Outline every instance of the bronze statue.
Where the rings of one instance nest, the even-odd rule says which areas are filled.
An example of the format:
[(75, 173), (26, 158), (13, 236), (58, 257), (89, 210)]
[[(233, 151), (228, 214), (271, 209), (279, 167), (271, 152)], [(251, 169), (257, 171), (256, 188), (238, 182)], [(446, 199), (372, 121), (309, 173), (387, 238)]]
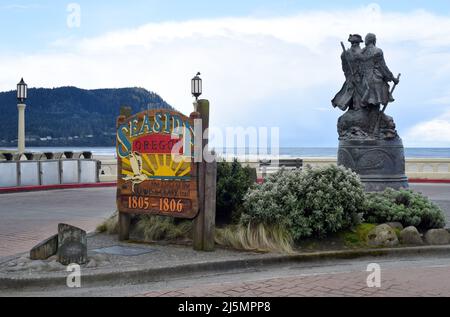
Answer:
[(342, 63), (342, 67), (346, 80), (342, 88), (332, 101), (333, 106), (339, 108), (344, 111), (348, 109), (359, 109), (363, 92), (362, 82), (361, 63), (362, 59), (360, 58), (362, 50), (359, 44), (363, 42), (361, 35), (355, 34), (350, 34), (348, 41), (351, 43), (351, 49), (346, 50), (343, 43), (341, 41), (341, 45), (344, 51), (341, 56)]
[[(338, 126), (339, 135), (341, 139), (392, 139), (398, 137), (393, 119), (384, 113), (388, 104), (394, 101), (390, 89), (389, 82), (394, 82), (395, 87), (399, 82), (399, 77), (395, 78), (387, 66), (384, 57), (383, 51), (376, 46), (376, 38), (375, 34), (369, 33), (365, 38), (365, 47), (361, 49), (360, 44), (363, 38), (357, 34), (351, 34), (348, 41), (352, 44), (350, 49), (344, 51), (341, 56), (342, 66), (346, 80), (342, 88), (332, 101), (332, 105), (344, 111), (349, 110), (346, 114), (340, 118)], [(384, 108), (380, 109), (381, 104)]]
[(362, 65), (362, 74), (366, 89), (362, 98), (362, 105), (368, 105), (379, 106), (380, 104), (384, 106), (388, 105), (388, 103), (395, 101), (390, 92), (389, 82), (399, 83), (399, 79), (395, 78), (387, 66), (384, 58), (384, 54), (382, 50), (376, 46), (376, 34), (368, 33), (365, 39), (365, 48), (361, 51)]
[[(403, 143), (397, 132), (393, 118), (385, 114), (387, 106), (394, 101), (392, 94), (399, 82), (400, 76), (395, 77), (387, 66), (384, 57), (383, 51), (376, 46), (376, 36), (370, 32), (365, 38), (365, 47), (361, 48), (359, 43), (363, 42), (361, 36), (357, 34), (351, 34), (348, 40), (351, 44), (351, 48), (345, 49), (344, 44), (341, 42), (344, 51), (341, 56), (342, 68), (346, 79), (342, 88), (332, 101), (332, 106), (346, 112), (338, 120), (339, 145), (338, 158), (338, 164), (349, 168), (358, 173), (367, 191), (382, 191), (388, 187), (396, 189), (408, 187), (408, 182), (405, 172), (405, 164)], [(388, 84), (393, 82), (392, 88)]]

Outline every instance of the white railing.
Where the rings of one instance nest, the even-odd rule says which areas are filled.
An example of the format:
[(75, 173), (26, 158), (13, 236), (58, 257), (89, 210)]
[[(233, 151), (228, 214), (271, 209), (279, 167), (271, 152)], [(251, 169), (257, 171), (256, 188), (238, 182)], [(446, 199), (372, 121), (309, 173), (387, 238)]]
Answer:
[(20, 187), (31, 186), (41, 186), (73, 184), (89, 184), (99, 182), (98, 171), (98, 161), (90, 159), (72, 159), (50, 160), (36, 160), (0, 161), (0, 188)]
[(117, 180), (117, 160), (101, 160), (101, 164), (100, 168), (99, 175), (100, 182), (113, 182)]
[[(435, 180), (450, 180), (450, 158), (431, 158), (421, 159), (411, 158), (406, 160), (406, 173), (409, 179), (413, 179), (424, 180), (428, 179)], [(109, 182), (117, 180), (117, 160), (101, 160), (100, 179), (101, 182)], [(319, 167), (324, 165), (337, 164), (337, 158), (303, 158), (303, 166)], [(243, 163), (257, 169), (258, 177), (261, 177), (265, 173), (269, 174), (276, 171), (278, 167), (265, 167), (261, 166), (260, 162), (256, 160), (248, 160)], [(282, 159), (286, 161), (290, 159)], [(292, 158), (293, 161), (297, 159)]]

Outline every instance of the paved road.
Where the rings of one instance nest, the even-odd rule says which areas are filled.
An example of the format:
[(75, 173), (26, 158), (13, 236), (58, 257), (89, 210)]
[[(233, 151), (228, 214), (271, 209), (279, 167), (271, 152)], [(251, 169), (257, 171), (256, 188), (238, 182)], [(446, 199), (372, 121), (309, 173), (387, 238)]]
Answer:
[(429, 197), (436, 203), (441, 207), (446, 214), (447, 220), (447, 226), (450, 227), (450, 184), (411, 184), (411, 189), (420, 192), (425, 195)]
[[(424, 297), (450, 296), (450, 258), (436, 258), (432, 259), (423, 257), (410, 260), (403, 258), (385, 260), (377, 259), (366, 259), (320, 263), (315, 266), (300, 264), (295, 266), (281, 267), (254, 274), (254, 278), (249, 274), (237, 274), (228, 282), (223, 276), (221, 281), (208, 283), (199, 279), (191, 281), (192, 285), (179, 288), (167, 288), (138, 294), (139, 297), (405, 297)], [(380, 285), (369, 287), (367, 281), (372, 272), (367, 272), (369, 263), (377, 263), (381, 266)]]
[(77, 226), (87, 231), (91, 231), (115, 210), (115, 191), (111, 188), (95, 188), (89, 189), (62, 190), (8, 194), (0, 194), (0, 257), (28, 251), (39, 242), (56, 233), (58, 223), (66, 223)]

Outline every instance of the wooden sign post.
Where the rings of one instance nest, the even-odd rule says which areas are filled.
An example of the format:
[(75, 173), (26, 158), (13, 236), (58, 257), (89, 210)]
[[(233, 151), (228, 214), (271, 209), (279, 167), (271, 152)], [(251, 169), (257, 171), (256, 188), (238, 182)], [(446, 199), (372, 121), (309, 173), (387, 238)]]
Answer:
[[(202, 161), (198, 163), (198, 179), (200, 196), (199, 197), (199, 214), (193, 223), (193, 244), (195, 250), (206, 251), (213, 251), (215, 246), (214, 238), (215, 234), (216, 199), (216, 191), (217, 163), (215, 158), (210, 162), (206, 162), (204, 155), (202, 155)], [(199, 100), (197, 107), (199, 115), (202, 121), (202, 145), (203, 153), (209, 153), (208, 145), (209, 141), (208, 131), (209, 127), (209, 100)]]
[[(203, 155), (200, 162), (194, 162), (195, 152), (199, 150), (194, 145), (194, 119), (201, 119), (203, 127), (202, 133), (209, 127), (209, 102), (205, 100), (199, 100), (199, 112), (194, 112), (189, 118), (178, 112), (165, 109), (144, 111), (133, 116), (127, 108), (122, 109), (117, 122), (117, 154), (118, 160), (117, 205), (119, 213), (119, 241), (129, 240), (131, 214), (146, 214), (166, 216), (187, 219), (193, 219), (193, 230), (194, 250), (214, 251), (215, 210), (217, 165), (215, 160), (207, 164)], [(207, 153), (208, 138), (202, 141), (201, 147), (202, 153)]]

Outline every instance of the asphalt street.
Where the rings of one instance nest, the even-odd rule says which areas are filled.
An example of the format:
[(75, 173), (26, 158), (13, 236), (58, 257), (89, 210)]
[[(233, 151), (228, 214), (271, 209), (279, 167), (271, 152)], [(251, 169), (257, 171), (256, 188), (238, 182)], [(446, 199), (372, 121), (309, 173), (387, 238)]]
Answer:
[(411, 184), (410, 186), (413, 190), (421, 193), (427, 196), (442, 208), (446, 215), (447, 227), (450, 227), (450, 184)]

